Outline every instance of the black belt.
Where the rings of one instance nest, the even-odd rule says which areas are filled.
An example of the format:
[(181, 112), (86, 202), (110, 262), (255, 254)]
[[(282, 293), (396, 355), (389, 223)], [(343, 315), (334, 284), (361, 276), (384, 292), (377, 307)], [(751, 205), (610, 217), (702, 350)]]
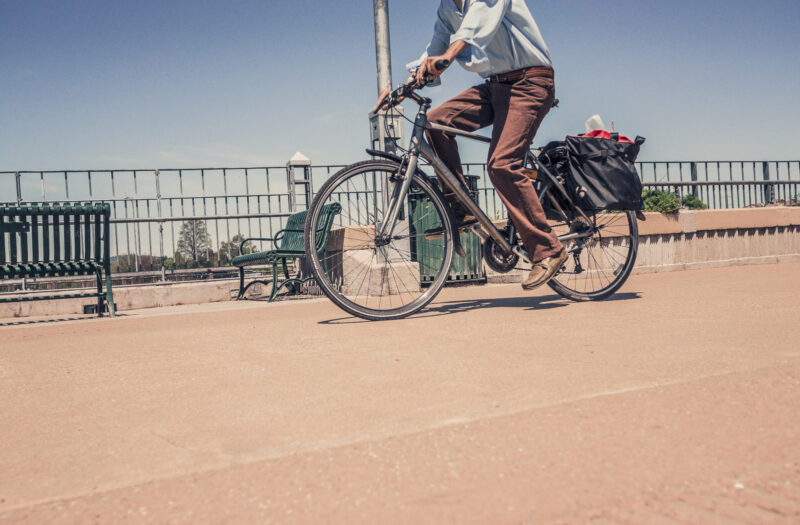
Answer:
[(538, 76), (552, 78), (554, 77), (554, 70), (550, 67), (540, 66), (520, 69), (495, 75), (489, 77), (489, 82), (500, 83), (515, 83), (524, 78), (529, 77)]

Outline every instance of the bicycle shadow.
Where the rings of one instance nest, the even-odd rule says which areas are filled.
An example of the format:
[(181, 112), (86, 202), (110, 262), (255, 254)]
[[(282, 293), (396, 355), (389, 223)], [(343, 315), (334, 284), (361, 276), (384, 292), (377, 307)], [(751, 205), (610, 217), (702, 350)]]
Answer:
[[(506, 298), (493, 298), (469, 300), (463, 300), (436, 302), (416, 314), (409, 316), (409, 319), (421, 319), (463, 313), (478, 309), (497, 308), (521, 308), (531, 311), (536, 311), (567, 307), (575, 303), (556, 294), (542, 296), (525, 296)], [(354, 317), (344, 317), (317, 322), (320, 324), (334, 325), (345, 324), (368, 323), (373, 322)], [(622, 301), (640, 299), (641, 295), (637, 292), (617, 293), (602, 302)]]

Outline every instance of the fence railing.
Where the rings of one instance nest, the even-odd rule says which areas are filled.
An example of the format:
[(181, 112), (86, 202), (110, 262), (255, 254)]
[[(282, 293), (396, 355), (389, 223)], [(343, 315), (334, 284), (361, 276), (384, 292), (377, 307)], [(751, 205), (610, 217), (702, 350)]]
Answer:
[(702, 161), (700, 162), (638, 162), (637, 167), (645, 188), (660, 189), (676, 193), (680, 198), (688, 194), (698, 197), (712, 209), (740, 208), (779, 204), (796, 205), (800, 191), (800, 161)]
[[(289, 163), (285, 166), (232, 168), (33, 171), (0, 172), (0, 201), (32, 202), (39, 201), (106, 201), (112, 206), (112, 271), (116, 273), (162, 271), (162, 279), (169, 279), (168, 270), (190, 266), (225, 267), (238, 250), (238, 243), (245, 237), (273, 237), (291, 213), (305, 208), (324, 181), (342, 166)], [(736, 208), (774, 204), (796, 204), (800, 195), (800, 161), (702, 161), (698, 162), (638, 162), (637, 167), (645, 187), (662, 189), (682, 195), (696, 195), (712, 209)], [(491, 218), (505, 218), (506, 210), (491, 184), (485, 164), (464, 164), (464, 174), (477, 178), (479, 203)], [(193, 221), (206, 230), (206, 237), (193, 259), (181, 254), (182, 228)], [(254, 248), (268, 249), (268, 243), (256, 242)]]

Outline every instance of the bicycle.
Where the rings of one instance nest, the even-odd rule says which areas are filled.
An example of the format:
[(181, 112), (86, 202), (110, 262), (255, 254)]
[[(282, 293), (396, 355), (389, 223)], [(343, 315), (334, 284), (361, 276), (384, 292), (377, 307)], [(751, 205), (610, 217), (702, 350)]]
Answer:
[[(305, 227), (305, 249), (312, 273), (323, 293), (347, 313), (369, 320), (385, 320), (402, 318), (418, 312), (433, 300), (445, 284), (453, 262), (457, 233), (454, 215), (435, 179), (428, 176), (419, 168), (419, 156), (425, 159), (454, 194), (457, 201), (478, 221), (462, 230), (477, 234), (483, 242), (482, 255), (487, 265), (498, 273), (510, 272), (521, 261), (531, 263), (510, 220), (501, 231), (472, 199), (467, 189), (436, 155), (424, 136), (426, 129), (488, 143), (491, 138), (430, 122), (426, 118), (432, 102), (415, 91), (422, 87), (412, 80), (393, 91), (385, 100), (387, 108), (393, 108), (405, 98), (419, 105), (408, 147), (403, 156), (372, 150), (366, 151), (375, 158), (346, 166), (327, 180), (311, 202)], [(615, 293), (630, 275), (637, 255), (638, 237), (637, 217), (634, 211), (585, 211), (578, 207), (566, 187), (564, 175), (539, 156), (529, 151), (525, 160), (529, 175), (554, 230), (571, 256), (548, 284), (558, 294), (573, 301), (601, 300)], [(317, 226), (323, 207), (336, 202), (341, 208), (331, 235), (339, 244), (322, 251), (319, 243), (323, 230)], [(441, 237), (431, 241), (431, 231), (437, 232)]]

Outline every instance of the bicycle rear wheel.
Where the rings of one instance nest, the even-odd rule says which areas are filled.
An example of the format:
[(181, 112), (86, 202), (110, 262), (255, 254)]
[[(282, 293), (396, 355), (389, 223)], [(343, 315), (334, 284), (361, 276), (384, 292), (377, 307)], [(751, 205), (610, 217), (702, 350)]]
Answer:
[(636, 259), (638, 246), (638, 224), (634, 211), (602, 211), (589, 215), (589, 222), (579, 218), (568, 224), (564, 223), (555, 227), (555, 231), (560, 235), (568, 233), (591, 233), (586, 237), (563, 242), (569, 256), (563, 267), (548, 284), (557, 294), (574, 301), (587, 301), (604, 299), (616, 292), (628, 278), (632, 270)]
[[(390, 180), (402, 170), (396, 162), (377, 160), (358, 163), (345, 168), (334, 175), (321, 187), (310, 208), (305, 227), (305, 251), (313, 274), (324, 294), (347, 313), (369, 320), (384, 320), (402, 318), (419, 311), (435, 297), (445, 283), (453, 261), (454, 245), (454, 231), (449, 209), (440, 192), (421, 174), (415, 174), (392, 235), (381, 239), (375, 233), (380, 230), (392, 195), (401, 185)], [(312, 225), (319, 225), (324, 207), (335, 204), (342, 210), (335, 218), (329, 241), (324, 247), (324, 229)], [(438, 228), (442, 238), (427, 239), (423, 232)]]

